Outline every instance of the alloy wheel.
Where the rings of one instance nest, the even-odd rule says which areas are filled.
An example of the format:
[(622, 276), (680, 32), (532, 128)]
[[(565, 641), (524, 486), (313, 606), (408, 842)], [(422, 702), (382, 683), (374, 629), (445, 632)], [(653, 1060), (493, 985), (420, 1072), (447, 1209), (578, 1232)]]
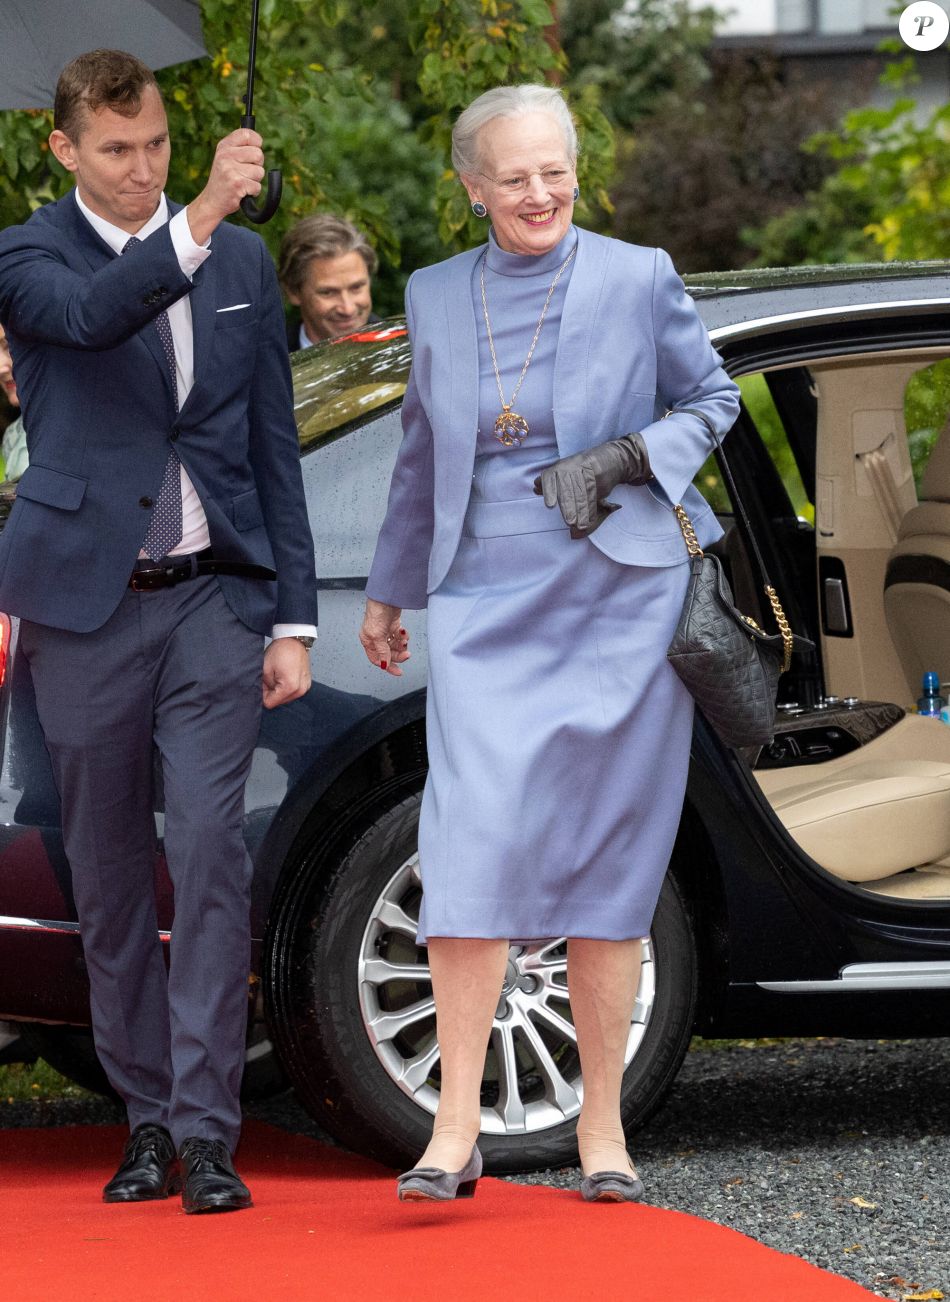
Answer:
[[(563, 938), (510, 946), (504, 982), (492, 1028), (482, 1088), (482, 1133), (501, 1135), (541, 1131), (575, 1119), (581, 1107), (582, 1093), (576, 1035), (571, 1017), (567, 985), (567, 942)], [(366, 1032), (378, 1060), (397, 1087), (429, 1114), (435, 1113), (439, 1097), (440, 1062), (431, 979), (426, 950), (415, 941), (421, 896), (418, 857), (415, 853), (398, 868), (379, 895), (363, 934), (358, 966), (360, 1008)], [(626, 1066), (633, 1060), (644, 1038), (656, 997), (655, 964), (651, 942), (645, 939), (637, 998), (626, 1049)]]

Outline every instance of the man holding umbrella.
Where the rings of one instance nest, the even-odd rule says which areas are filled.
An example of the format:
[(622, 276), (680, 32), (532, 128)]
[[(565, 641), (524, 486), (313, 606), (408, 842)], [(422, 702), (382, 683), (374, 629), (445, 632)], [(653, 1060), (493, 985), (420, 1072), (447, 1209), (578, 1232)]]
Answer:
[[(250, 862), (242, 838), (243, 792), (263, 705), (270, 708), (306, 693), (316, 612), (313, 548), (304, 501), (279, 291), (270, 258), (258, 236), (224, 222), (246, 196), (258, 195), (264, 174), (260, 135), (244, 127), (219, 141), (206, 185), (185, 209), (164, 198), (170, 148), (163, 101), (151, 70), (132, 55), (100, 49), (70, 62), (58, 82), (50, 149), (76, 180), (74, 192), (0, 235), (0, 318), (12, 345), (31, 458), (0, 544), (0, 608), (20, 616), (20, 646), (29, 664), (58, 789), (91, 990), (93, 1025), (99, 1057), (128, 1110), (131, 1132), (122, 1163), (103, 1193), (107, 1202), (165, 1198), (179, 1187), (188, 1212), (235, 1210), (252, 1201), (231, 1163), (240, 1125), (239, 1091), (247, 1010)], [(154, 898), (153, 748), (163, 767), (165, 852), (176, 895), (168, 977), (158, 937)]]

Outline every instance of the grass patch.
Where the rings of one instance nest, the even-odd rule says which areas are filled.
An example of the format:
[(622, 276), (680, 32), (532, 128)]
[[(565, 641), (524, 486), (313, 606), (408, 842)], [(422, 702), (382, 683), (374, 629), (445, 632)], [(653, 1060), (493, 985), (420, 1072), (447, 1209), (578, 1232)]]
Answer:
[(42, 1059), (33, 1064), (14, 1064), (0, 1068), (0, 1103), (11, 1103), (29, 1100), (48, 1101), (65, 1098), (76, 1099), (93, 1096), (58, 1073)]

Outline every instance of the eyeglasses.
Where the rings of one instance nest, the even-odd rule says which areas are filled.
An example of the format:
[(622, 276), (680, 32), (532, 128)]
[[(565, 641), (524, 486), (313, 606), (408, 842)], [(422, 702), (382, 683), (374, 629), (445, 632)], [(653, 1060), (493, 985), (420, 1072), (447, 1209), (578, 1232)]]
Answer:
[(540, 176), (542, 182), (546, 188), (553, 189), (567, 182), (572, 174), (568, 168), (551, 167), (541, 170), (537, 170), (526, 174), (501, 177), (493, 177), (483, 173), (479, 173), (504, 194), (517, 195), (526, 191), (533, 176)]

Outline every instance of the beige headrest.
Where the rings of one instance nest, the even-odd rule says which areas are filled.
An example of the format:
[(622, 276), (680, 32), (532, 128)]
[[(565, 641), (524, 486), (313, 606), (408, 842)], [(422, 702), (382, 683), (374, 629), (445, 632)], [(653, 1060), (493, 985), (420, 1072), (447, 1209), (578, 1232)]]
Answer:
[(939, 434), (922, 477), (919, 495), (919, 501), (935, 501), (950, 502), (950, 421), (948, 421)]
[[(919, 505), (908, 511), (901, 521), (899, 532), (899, 540), (892, 554), (918, 553), (922, 550), (939, 555), (950, 562), (950, 502), (932, 501), (922, 501)], [(921, 538), (927, 539), (925, 543), (920, 542)]]

